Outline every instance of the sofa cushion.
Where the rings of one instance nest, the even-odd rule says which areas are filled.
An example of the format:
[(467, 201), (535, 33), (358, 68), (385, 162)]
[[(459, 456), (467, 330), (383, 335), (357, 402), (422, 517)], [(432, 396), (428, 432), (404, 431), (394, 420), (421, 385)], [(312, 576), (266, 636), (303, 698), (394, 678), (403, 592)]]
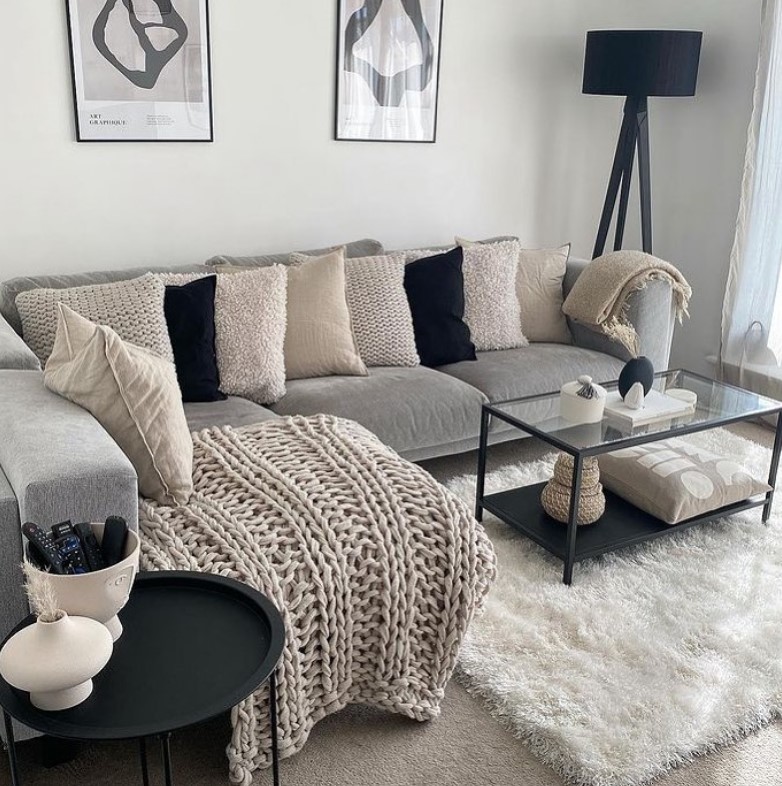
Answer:
[(479, 435), (481, 407), (486, 400), (482, 393), (456, 379), (427, 368), (400, 368), (376, 367), (370, 369), (367, 377), (334, 377), (289, 381), (287, 395), (271, 408), (282, 415), (327, 413), (355, 420), (372, 431), (385, 443), (400, 453), (461, 441)]
[(624, 364), (618, 359), (608, 355), (570, 345), (537, 343), (525, 348), (479, 353), (477, 362), (465, 362), (439, 367), (439, 371), (463, 381), (480, 390), (493, 402), (557, 391), (566, 382), (574, 380), (580, 375), (587, 374), (600, 382), (616, 380)]
[(22, 336), (22, 323), (14, 301), (20, 293), (39, 288), (60, 289), (111, 283), (139, 278), (148, 272), (168, 272), (185, 273), (203, 271), (203, 265), (183, 265), (167, 267), (138, 267), (121, 270), (103, 271), (61, 275), (48, 275), (14, 278), (0, 284), (0, 312), (18, 334)]
[(229, 396), (225, 401), (185, 403), (184, 408), (187, 421), (190, 431), (199, 431), (210, 427), (227, 425), (237, 428), (242, 426), (251, 425), (279, 417), (275, 413), (247, 399)]
[[(239, 266), (266, 267), (278, 264), (290, 264), (291, 253), (299, 253), (312, 256), (319, 256), (327, 254), (339, 247), (339, 243), (333, 246), (319, 249), (263, 255), (243, 256), (217, 255), (208, 260), (207, 264), (214, 266), (226, 265)], [(372, 239), (364, 239), (344, 244), (346, 258), (355, 258), (380, 255), (384, 253), (383, 246), (379, 241)]]

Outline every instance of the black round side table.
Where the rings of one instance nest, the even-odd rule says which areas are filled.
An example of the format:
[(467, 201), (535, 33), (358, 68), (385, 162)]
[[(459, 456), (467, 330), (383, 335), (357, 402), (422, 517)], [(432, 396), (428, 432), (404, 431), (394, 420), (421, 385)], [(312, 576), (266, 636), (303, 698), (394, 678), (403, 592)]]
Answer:
[[(283, 651), (285, 632), (281, 614), (264, 595), (232, 579), (194, 572), (151, 572), (138, 575), (129, 602), (120, 614), (125, 631), (116, 644), (110, 663), (94, 679), (94, 693), (82, 704), (65, 711), (45, 712), (33, 707), (26, 693), (13, 688), (0, 678), (0, 698), (7, 737), (12, 786), (21, 786), (11, 718), (52, 737), (82, 741), (139, 739), (143, 785), (149, 786), (146, 746), (147, 738), (160, 737), (166, 785), (172, 785), (172, 768), (169, 743), (171, 733), (215, 717), (238, 704), (268, 680), (270, 689), (270, 712), (274, 785), (279, 785), (279, 767), (275, 668)], [(8, 636), (35, 621), (32, 615), (21, 622)]]

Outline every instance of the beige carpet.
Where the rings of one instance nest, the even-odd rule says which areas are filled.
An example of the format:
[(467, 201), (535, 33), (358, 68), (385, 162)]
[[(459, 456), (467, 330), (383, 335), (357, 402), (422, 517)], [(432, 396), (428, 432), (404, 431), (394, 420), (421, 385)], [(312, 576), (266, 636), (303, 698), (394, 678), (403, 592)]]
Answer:
[[(319, 723), (302, 753), (282, 764), (283, 786), (298, 784), (316, 786), (408, 786), (562, 786), (561, 780), (531, 755), (522, 744), (500, 726), (459, 685), (451, 683), (440, 719), (424, 725), (364, 708), (350, 708)], [(656, 786), (782, 786), (782, 723), (778, 723), (732, 746), (713, 753), (656, 781)], [(75, 763), (46, 772), (38, 764), (38, 740), (20, 746), (24, 785), (93, 786), (104, 784), (136, 786), (140, 781), (135, 745), (125, 743), (90, 746)], [(172, 744), (176, 784), (212, 786), (228, 783), (223, 749), (230, 730), (227, 717), (177, 735)], [(500, 446), (490, 450), (490, 469), (540, 456), (545, 451), (530, 441)], [(440, 480), (476, 470), (474, 454), (431, 461), (426, 468)], [(735, 428), (742, 436), (771, 445), (770, 432), (751, 425)], [(163, 782), (160, 766), (153, 768), (153, 783)], [(267, 772), (255, 779), (260, 786), (272, 783)], [(6, 770), (0, 770), (0, 786), (9, 784)]]

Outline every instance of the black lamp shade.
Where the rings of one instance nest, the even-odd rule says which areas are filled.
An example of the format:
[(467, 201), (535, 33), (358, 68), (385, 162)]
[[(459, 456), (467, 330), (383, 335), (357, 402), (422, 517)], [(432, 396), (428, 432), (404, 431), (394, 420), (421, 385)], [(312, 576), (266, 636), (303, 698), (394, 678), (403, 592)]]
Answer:
[(590, 94), (629, 96), (691, 96), (695, 94), (702, 37), (702, 32), (667, 30), (608, 30), (587, 32), (583, 87), (583, 93)]

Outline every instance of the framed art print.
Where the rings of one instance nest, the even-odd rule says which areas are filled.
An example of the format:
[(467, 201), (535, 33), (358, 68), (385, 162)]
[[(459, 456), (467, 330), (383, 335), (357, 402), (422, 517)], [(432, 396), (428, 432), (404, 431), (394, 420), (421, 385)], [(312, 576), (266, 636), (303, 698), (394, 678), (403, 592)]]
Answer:
[(338, 0), (338, 30), (335, 139), (340, 140), (425, 142), (434, 142), (436, 138), (437, 108), (443, 0)]
[(208, 0), (66, 0), (69, 30), (77, 135), (78, 141), (213, 141)]

